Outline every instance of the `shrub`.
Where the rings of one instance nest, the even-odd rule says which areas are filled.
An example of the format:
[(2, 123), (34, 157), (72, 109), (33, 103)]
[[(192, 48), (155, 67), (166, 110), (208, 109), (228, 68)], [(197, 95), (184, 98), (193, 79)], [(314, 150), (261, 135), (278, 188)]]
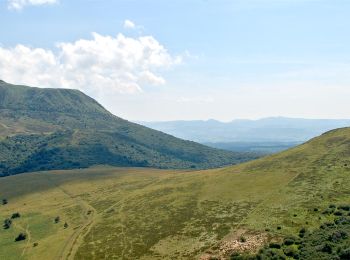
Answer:
[(335, 204), (331, 204), (330, 203), (329, 208), (336, 208), (336, 205)]
[(21, 241), (26, 239), (26, 234), (25, 233), (21, 233), (15, 238), (15, 242)]
[(350, 224), (350, 219), (347, 218), (343, 216), (336, 218), (334, 221), (335, 224), (337, 225), (341, 224), (342, 225)]
[(67, 222), (65, 222), (64, 227), (65, 229), (69, 227), (68, 226)]
[(298, 256), (298, 251), (295, 249), (291, 247), (287, 247), (289, 248), (284, 248), (284, 249), (283, 251), (286, 256), (290, 257), (294, 257)]
[(238, 253), (237, 252), (233, 253), (230, 257), (230, 260), (243, 260), (243, 257)]
[(341, 231), (336, 231), (331, 234), (328, 238), (328, 242), (329, 241), (336, 243), (342, 240), (347, 238), (348, 236), (348, 235), (345, 231), (339, 230)]
[(339, 254), (339, 258), (342, 260), (346, 260), (350, 259), (350, 248), (348, 248), (344, 250), (341, 250)]
[(8, 200), (6, 199), (2, 199), (2, 205), (4, 205), (8, 204)]
[(299, 233), (299, 237), (303, 238), (305, 236), (306, 230), (307, 229), (304, 228), (300, 229)]
[(329, 208), (325, 210), (321, 213), (324, 214), (333, 214), (335, 210), (334, 208)]
[(239, 240), (239, 241), (243, 243), (246, 242), (246, 238), (243, 236), (241, 236)]
[(277, 226), (277, 230), (281, 230), (283, 228), (281, 226)]
[(336, 211), (335, 213), (334, 211), (334, 215), (337, 216), (341, 216), (344, 214), (340, 211)]
[(11, 227), (12, 221), (11, 219), (5, 219), (4, 221), (3, 228), (5, 229), (9, 229)]
[(337, 208), (345, 211), (350, 211), (350, 205), (341, 205)]
[(333, 250), (332, 247), (332, 245), (331, 244), (326, 242), (326, 243), (323, 244), (321, 248), (321, 251), (327, 253), (331, 254)]
[(60, 217), (59, 216), (55, 217), (54, 222), (54, 223), (58, 223), (60, 221)]
[(38, 243), (36, 241), (34, 244), (33, 242), (33, 247), (37, 247), (38, 245)]
[(13, 213), (11, 217), (11, 219), (20, 218), (21, 214), (20, 216), (20, 213), (16, 212), (17, 213)]
[(270, 248), (280, 249), (281, 247), (281, 245), (277, 243), (270, 243), (269, 245), (269, 249)]
[(293, 238), (285, 238), (283, 244), (287, 246), (292, 245), (296, 242), (295, 241)]

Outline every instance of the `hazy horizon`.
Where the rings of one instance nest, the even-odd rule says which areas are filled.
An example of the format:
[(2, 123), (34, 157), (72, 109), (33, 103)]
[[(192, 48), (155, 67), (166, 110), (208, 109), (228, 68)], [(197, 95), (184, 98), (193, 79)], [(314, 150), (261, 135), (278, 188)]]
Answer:
[(152, 122), (156, 123), (180, 121), (188, 122), (193, 121), (206, 122), (210, 121), (214, 121), (222, 123), (230, 123), (236, 121), (246, 121), (244, 120), (251, 121), (257, 121), (269, 119), (282, 119), (301, 120), (328, 120), (333, 121), (350, 120), (350, 118), (332, 118), (334, 119), (328, 118), (308, 118), (294, 117), (276, 116), (272, 116), (270, 117), (250, 118), (234, 118), (230, 120), (224, 121), (226, 120), (221, 120), (213, 118), (205, 119), (190, 119), (182, 120), (184, 119), (164, 120), (155, 121), (149, 120), (151, 121), (135, 120), (131, 120), (138, 123), (147, 122)]

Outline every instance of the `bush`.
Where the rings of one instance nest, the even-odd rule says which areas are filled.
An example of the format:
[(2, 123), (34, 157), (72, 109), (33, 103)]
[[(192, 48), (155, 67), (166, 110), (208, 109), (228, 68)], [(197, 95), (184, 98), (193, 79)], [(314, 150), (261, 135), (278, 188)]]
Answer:
[(339, 258), (342, 260), (346, 260), (350, 259), (350, 248), (348, 248), (344, 250), (341, 250), (339, 254)]
[(15, 242), (21, 241), (26, 239), (26, 234), (25, 233), (21, 233), (15, 238)]
[(291, 247), (287, 247), (289, 248), (284, 248), (284, 249), (283, 251), (286, 256), (290, 257), (294, 257), (298, 256), (298, 251), (295, 249)]
[(12, 214), (11, 219), (20, 218), (20, 214), (17, 212)]
[(12, 221), (11, 219), (5, 219), (4, 221), (3, 228), (5, 229), (9, 229), (11, 227)]
[(246, 238), (243, 236), (241, 236), (239, 240), (239, 241), (243, 243), (246, 242)]
[(4, 205), (8, 204), (8, 203), (7, 199), (2, 199), (2, 205)]
[(269, 245), (269, 249), (270, 248), (280, 249), (281, 247), (281, 245), (277, 243), (270, 243)]
[(307, 229), (304, 228), (300, 229), (299, 233), (299, 237), (302, 238), (305, 236), (306, 230)]
[(334, 223), (337, 225), (343, 225), (350, 224), (350, 219), (349, 219), (346, 217), (342, 216), (337, 218), (334, 220)]
[(341, 205), (337, 208), (345, 211), (350, 211), (350, 205)]
[(296, 242), (295, 241), (293, 238), (285, 238), (283, 244), (287, 246), (292, 245)]
[(331, 254), (333, 250), (332, 247), (333, 246), (329, 243), (324, 243), (321, 248), (321, 251), (327, 253)]
[(59, 216), (55, 217), (54, 222), (54, 223), (58, 223), (60, 221), (60, 217)]
[(337, 216), (341, 216), (344, 214), (340, 211), (336, 211), (335, 213), (334, 211), (334, 215)]
[(340, 241), (341, 240), (348, 238), (348, 234), (345, 231), (341, 230), (340, 231), (336, 231), (331, 234), (328, 239), (330, 241), (336, 243)]
[(334, 213), (334, 209), (332, 208), (330, 208), (325, 210), (321, 213), (324, 214), (328, 214), (329, 215)]

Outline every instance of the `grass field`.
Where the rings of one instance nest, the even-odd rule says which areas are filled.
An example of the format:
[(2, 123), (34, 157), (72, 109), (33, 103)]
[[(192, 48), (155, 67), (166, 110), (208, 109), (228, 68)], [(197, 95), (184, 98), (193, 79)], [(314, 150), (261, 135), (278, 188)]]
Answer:
[[(332, 216), (318, 213), (330, 204), (350, 204), (350, 129), (342, 129), (328, 133), (305, 144), (282, 153), (232, 167), (203, 171), (181, 171), (140, 168), (124, 168), (98, 167), (82, 170), (40, 172), (0, 178), (0, 199), (8, 199), (8, 204), (0, 206), (0, 217), (3, 221), (17, 211), (22, 216), (13, 220), (10, 229), (0, 229), (0, 259), (194, 259), (212, 256), (227, 257), (235, 250), (256, 250), (269, 241), (277, 241), (288, 235), (297, 234), (302, 226), (310, 230), (319, 227), (320, 223), (332, 220)], [(27, 233), (27, 237), (24, 241), (14, 242), (15, 237), (21, 232)], [(57, 216), (61, 217), (57, 224), (54, 220)], [(245, 241), (237, 239), (243, 236)]]

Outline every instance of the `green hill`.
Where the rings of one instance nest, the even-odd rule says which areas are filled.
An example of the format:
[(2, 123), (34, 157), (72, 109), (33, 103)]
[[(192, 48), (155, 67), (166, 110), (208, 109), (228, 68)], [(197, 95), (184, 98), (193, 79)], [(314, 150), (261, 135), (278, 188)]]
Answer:
[(88, 167), (94, 165), (105, 164), (117, 166), (137, 166), (167, 168), (210, 168), (233, 164), (255, 158), (255, 155), (228, 152), (212, 148), (189, 141), (185, 141), (163, 133), (127, 121), (113, 115), (102, 107), (99, 103), (77, 90), (61, 89), (47, 89), (13, 85), (0, 81), (0, 176), (32, 171), (55, 169), (68, 169)]
[[(18, 211), (22, 217), (12, 219), (11, 227), (0, 231), (0, 259), (17, 259), (21, 256), (26, 259), (218, 259), (349, 259), (350, 235), (350, 127), (329, 132), (302, 145), (279, 154), (238, 165), (224, 168), (199, 171), (180, 171), (143, 168), (126, 168), (100, 167), (81, 170), (53, 171), (24, 174), (0, 178), (0, 198), (6, 200), (7, 204), (1, 206), (0, 218), (4, 221)], [(13, 242), (20, 232), (26, 234), (26, 240)]]

